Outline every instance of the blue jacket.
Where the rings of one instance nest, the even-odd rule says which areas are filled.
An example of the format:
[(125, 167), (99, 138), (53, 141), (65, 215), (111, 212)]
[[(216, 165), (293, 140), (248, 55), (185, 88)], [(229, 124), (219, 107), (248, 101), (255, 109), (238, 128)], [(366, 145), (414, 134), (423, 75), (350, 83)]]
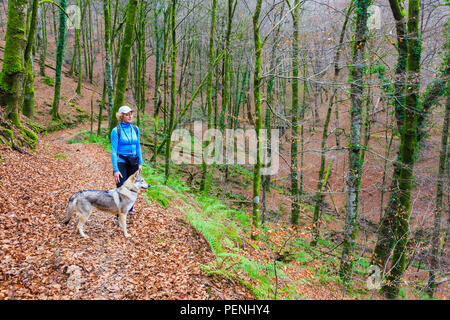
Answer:
[(139, 164), (143, 164), (140, 142), (140, 138), (139, 129), (137, 126), (137, 134), (130, 123), (120, 122), (121, 130), (120, 141), (118, 138), (118, 130), (116, 126), (111, 133), (111, 158), (114, 172), (119, 171), (118, 167), (118, 163), (124, 163), (127, 162), (119, 157), (118, 158), (118, 154), (126, 156), (131, 155), (137, 155), (139, 158)]

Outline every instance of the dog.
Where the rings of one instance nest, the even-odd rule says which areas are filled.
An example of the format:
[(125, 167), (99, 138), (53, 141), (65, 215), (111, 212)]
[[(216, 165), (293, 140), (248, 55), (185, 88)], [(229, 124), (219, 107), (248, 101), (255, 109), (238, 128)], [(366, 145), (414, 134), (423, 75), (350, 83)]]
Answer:
[(83, 229), (84, 226), (91, 214), (94, 207), (99, 210), (116, 214), (118, 214), (119, 221), (119, 225), (122, 229), (125, 237), (130, 237), (127, 231), (126, 219), (128, 211), (131, 209), (134, 204), (141, 189), (145, 189), (149, 188), (149, 185), (137, 171), (127, 179), (123, 185), (118, 188), (109, 191), (95, 190), (88, 190), (80, 191), (72, 195), (69, 200), (66, 211), (66, 216), (64, 222), (67, 225), (70, 221), (74, 213), (78, 216), (78, 220), (77, 227), (82, 237), (88, 238)]

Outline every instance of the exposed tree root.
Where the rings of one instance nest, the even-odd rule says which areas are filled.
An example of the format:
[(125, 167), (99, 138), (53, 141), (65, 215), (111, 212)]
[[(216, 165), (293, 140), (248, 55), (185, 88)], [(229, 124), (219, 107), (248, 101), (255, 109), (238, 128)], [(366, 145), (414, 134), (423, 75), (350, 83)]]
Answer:
[(25, 148), (31, 151), (35, 150), (38, 141), (38, 137), (36, 133), (31, 129), (26, 127), (20, 122), (16, 123), (10, 120), (4, 118), (4, 114), (0, 114), (0, 137), (1, 135), (0, 143), (8, 145), (11, 148), (22, 153), (31, 154), (27, 151), (23, 149)]

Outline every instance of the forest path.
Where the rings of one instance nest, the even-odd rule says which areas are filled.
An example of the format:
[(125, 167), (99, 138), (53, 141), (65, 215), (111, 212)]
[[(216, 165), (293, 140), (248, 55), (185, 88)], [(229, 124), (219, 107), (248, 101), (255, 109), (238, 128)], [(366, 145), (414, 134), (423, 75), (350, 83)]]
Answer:
[(75, 128), (58, 131), (41, 137), (34, 155), (19, 154), (0, 144), (0, 300), (5, 299), (253, 299), (247, 290), (229, 282), (206, 276), (200, 269), (200, 265), (213, 261), (214, 257), (205, 239), (186, 222), (183, 214), (176, 210), (168, 210), (145, 200), (141, 192), (135, 205), (137, 214), (128, 216), (128, 228), (131, 238), (125, 238), (113, 215), (99, 211), (93, 213), (84, 229), (90, 239), (83, 239), (78, 232), (73, 218), (67, 226), (62, 222), (69, 197), (77, 191), (88, 189), (109, 190), (115, 188), (111, 171), (110, 154), (97, 144), (89, 143), (67, 144), (69, 139), (88, 126), (84, 125)]

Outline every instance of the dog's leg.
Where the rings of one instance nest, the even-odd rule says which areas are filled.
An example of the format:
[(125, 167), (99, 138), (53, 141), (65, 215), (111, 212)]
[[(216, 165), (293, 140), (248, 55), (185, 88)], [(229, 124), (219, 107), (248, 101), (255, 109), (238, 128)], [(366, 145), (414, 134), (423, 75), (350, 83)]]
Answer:
[(84, 232), (83, 228), (85, 223), (86, 223), (87, 219), (87, 217), (83, 215), (80, 215), (79, 217), (77, 227), (78, 225), (78, 229), (82, 237), (87, 239), (88, 238), (89, 238)]
[(130, 236), (127, 231), (126, 216), (128, 215), (125, 213), (119, 213), (119, 220), (122, 227), (123, 232), (125, 237), (130, 237)]
[(67, 225), (69, 222), (71, 218), (71, 208), (68, 207), (66, 210), (66, 214), (65, 218), (63, 222)]
[(63, 222), (66, 224), (68, 224), (71, 219), (75, 205), (76, 205), (76, 201), (77, 201), (75, 197), (73, 196), (72, 196), (69, 201), (66, 210), (66, 214), (65, 218)]

